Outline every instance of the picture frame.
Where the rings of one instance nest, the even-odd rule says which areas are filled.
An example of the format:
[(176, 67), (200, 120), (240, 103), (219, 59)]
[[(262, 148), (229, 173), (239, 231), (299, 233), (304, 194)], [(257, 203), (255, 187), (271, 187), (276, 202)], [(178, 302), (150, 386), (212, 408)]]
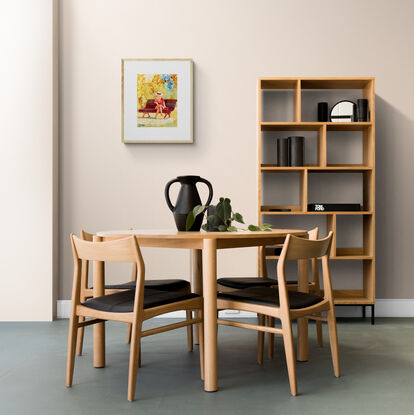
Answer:
[(122, 123), (121, 138), (123, 143), (193, 143), (193, 59), (122, 59)]

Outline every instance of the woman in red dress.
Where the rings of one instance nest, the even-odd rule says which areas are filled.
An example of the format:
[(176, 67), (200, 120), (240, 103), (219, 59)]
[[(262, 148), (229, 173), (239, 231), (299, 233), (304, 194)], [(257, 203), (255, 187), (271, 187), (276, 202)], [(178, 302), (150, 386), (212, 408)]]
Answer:
[(167, 109), (166, 105), (165, 107), (165, 102), (162, 96), (163, 95), (161, 92), (157, 92), (156, 95), (154, 102), (155, 102), (156, 106), (156, 111), (155, 118), (157, 118), (157, 114), (161, 114), (162, 117), (163, 110)]

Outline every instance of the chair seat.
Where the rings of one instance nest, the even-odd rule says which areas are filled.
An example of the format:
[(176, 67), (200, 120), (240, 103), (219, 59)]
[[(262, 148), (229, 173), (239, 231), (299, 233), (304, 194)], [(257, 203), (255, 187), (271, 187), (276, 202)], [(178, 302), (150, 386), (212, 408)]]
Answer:
[[(162, 291), (175, 291), (183, 289), (190, 287), (190, 283), (188, 281), (180, 279), (159, 279), (155, 280), (149, 280), (145, 281), (145, 287), (146, 287)], [(136, 281), (130, 281), (126, 283), (104, 285), (106, 289), (133, 289), (136, 285)]]
[[(124, 313), (133, 312), (135, 292), (134, 290), (128, 290), (117, 293), (89, 299), (81, 304), (87, 307), (102, 311)], [(150, 308), (199, 297), (199, 295), (193, 293), (171, 292), (156, 290), (145, 288), (144, 293), (144, 309)]]
[[(224, 278), (218, 278), (217, 283), (221, 285), (229, 288), (240, 289), (244, 289), (254, 287), (269, 287), (277, 285), (277, 280), (268, 278), (248, 277), (228, 277)], [(297, 281), (287, 281), (286, 284), (297, 284)]]
[[(267, 306), (280, 307), (278, 288), (257, 287), (253, 287), (235, 291), (223, 293), (218, 293), (217, 295), (219, 299), (225, 299)], [(291, 309), (298, 309), (308, 307), (323, 301), (322, 297), (312, 294), (293, 291), (288, 291), (289, 303)]]

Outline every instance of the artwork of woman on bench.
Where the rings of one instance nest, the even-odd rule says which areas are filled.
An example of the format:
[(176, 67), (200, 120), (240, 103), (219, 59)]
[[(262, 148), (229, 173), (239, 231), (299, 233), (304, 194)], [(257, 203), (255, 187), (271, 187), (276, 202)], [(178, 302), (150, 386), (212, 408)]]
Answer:
[(177, 127), (177, 74), (137, 74), (137, 127)]

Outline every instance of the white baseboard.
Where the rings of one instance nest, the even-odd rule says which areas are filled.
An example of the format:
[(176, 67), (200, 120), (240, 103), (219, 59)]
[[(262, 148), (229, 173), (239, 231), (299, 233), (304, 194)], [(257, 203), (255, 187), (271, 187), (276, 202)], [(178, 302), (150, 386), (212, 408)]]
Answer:
[[(376, 317), (414, 317), (414, 299), (376, 299), (375, 312)], [(362, 313), (361, 306), (347, 306), (345, 307), (336, 307), (336, 313), (337, 317), (361, 317)], [(57, 318), (69, 318), (71, 301), (69, 300), (57, 300)], [(240, 312), (228, 310), (220, 311), (221, 316), (243, 318), (254, 317), (255, 314), (247, 312)], [(185, 311), (179, 311), (162, 315), (161, 318), (181, 318), (185, 317)], [(371, 307), (367, 307), (367, 317), (370, 317), (371, 313)]]

